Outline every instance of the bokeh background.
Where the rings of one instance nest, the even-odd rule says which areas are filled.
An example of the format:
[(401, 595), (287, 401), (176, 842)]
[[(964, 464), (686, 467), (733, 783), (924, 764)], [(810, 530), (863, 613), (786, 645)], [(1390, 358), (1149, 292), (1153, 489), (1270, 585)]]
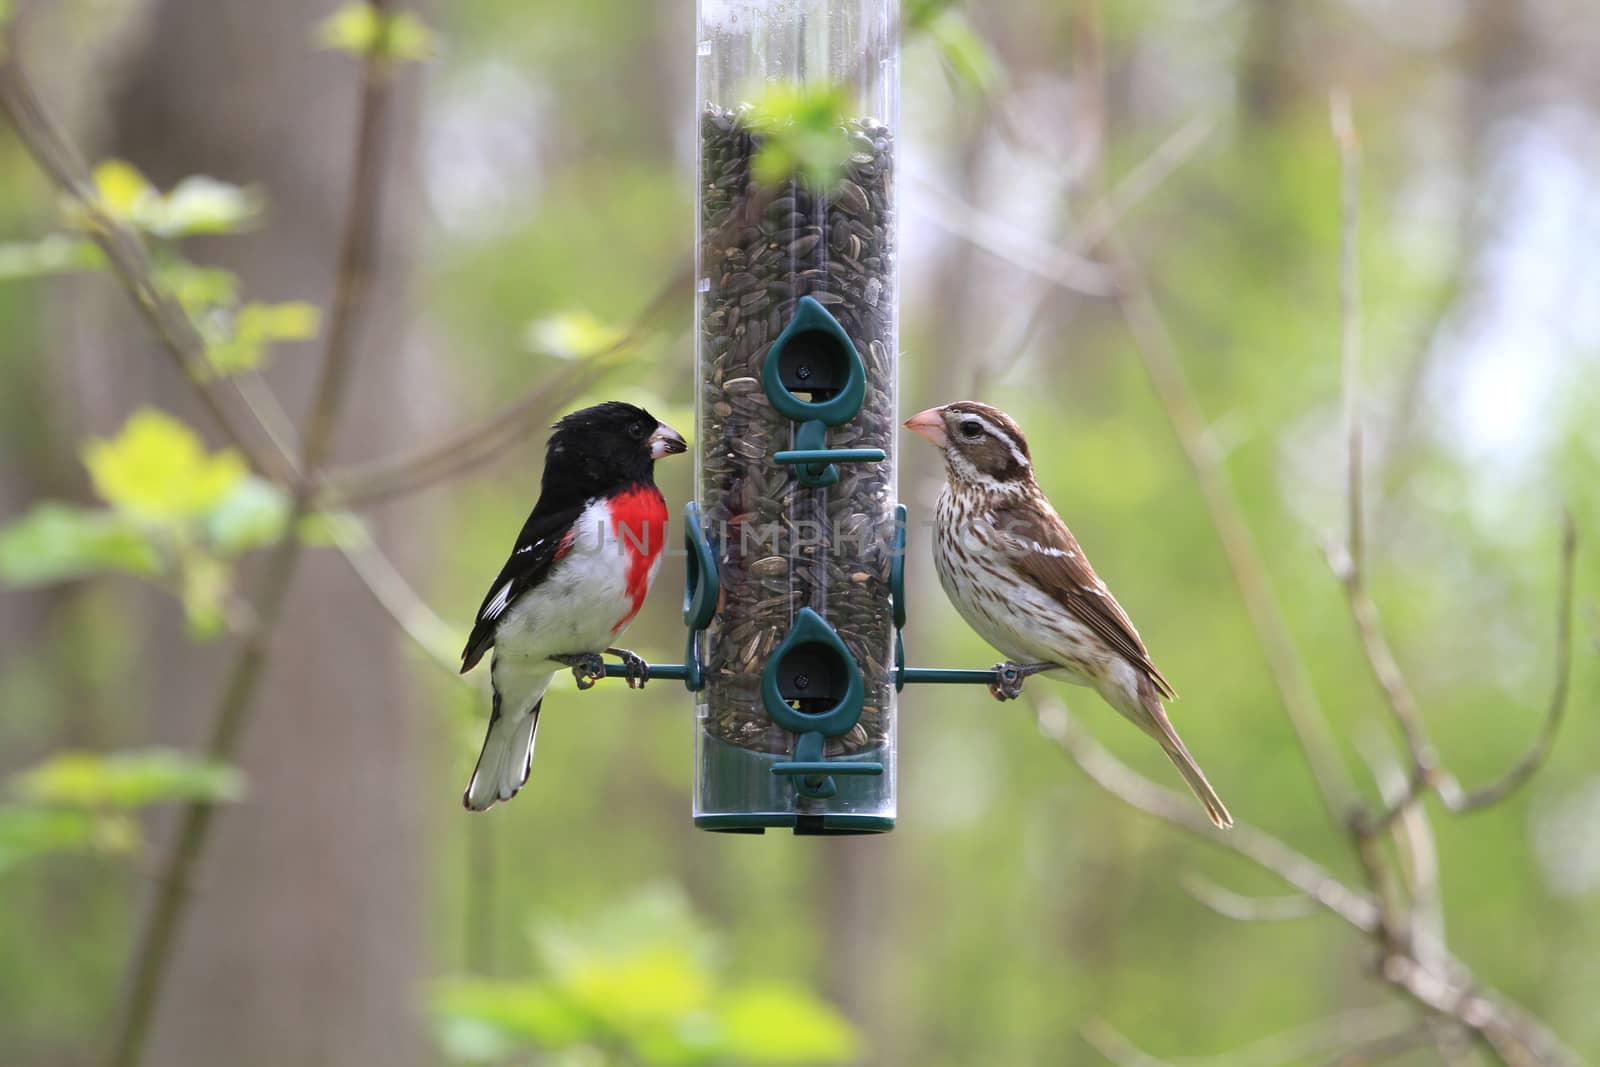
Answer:
[[(692, 424), (691, 287), (645, 314), (693, 249), (694, 10), (689, 2), (457, 0), (417, 11), (432, 33), (395, 72), (378, 272), (334, 452), (345, 465), (400, 457), (533, 395), (522, 419), (464, 469), (326, 521), (295, 579), (234, 775), (157, 752), (198, 752), (261, 580), (259, 537), (186, 544), (187, 511), (161, 515), (163, 563), (117, 541), (97, 567), (61, 561), (81, 526), (22, 525), (47, 501), (116, 510), (114, 458), (97, 451), (144, 408), (169, 413), (216, 449), (225, 445), (11, 133), (0, 134), (0, 575), (0, 1064), (94, 1063), (109, 1038), (138, 924), (155, 893), (175, 798), (229, 796), (200, 869), (146, 1062), (165, 1064), (699, 1063), (1028, 1064), (1139, 1062), (1117, 1033), (1163, 1063), (1323, 1063), (1423, 1016), (1375, 977), (1375, 945), (1324, 912), (1278, 922), (1231, 922), (1184, 890), (1197, 877), (1243, 894), (1282, 895), (1283, 885), (1221, 850), (1131, 809), (1089, 781), (1020, 704), (996, 705), (978, 689), (908, 689), (900, 702), (900, 826), (888, 837), (835, 840), (704, 835), (689, 825), (691, 703), (675, 684), (552, 691), (531, 783), (515, 802), (471, 818), (458, 805), (488, 709), (480, 678), (457, 680), (451, 660), (536, 491), (545, 425), (584, 400), (627, 397), (682, 427)], [(1329, 123), (1329, 91), (1346, 90), (1361, 143), (1359, 244), (1369, 585), (1444, 763), (1469, 786), (1504, 771), (1537, 735), (1555, 679), (1560, 516), (1569, 509), (1580, 537), (1569, 712), (1547, 766), (1503, 805), (1457, 818), (1430, 799), (1444, 933), (1475, 975), (1545, 1021), (1582, 1059), (1600, 1055), (1600, 785), (1594, 548), (1600, 537), (1600, 16), (1587, 0), (1030, 1), (996, 5), (926, 5), (902, 57), (902, 410), (969, 396), (1002, 405), (1028, 430), (1042, 481), (1182, 694), (1174, 719), (1237, 817), (1277, 834), (1354, 885), (1362, 878), (1344, 829), (1320, 804), (1191, 466), (1104, 271), (1107, 218), (1142, 271), (1203, 418), (1190, 442), (1221, 461), (1343, 761), (1367, 798), (1400, 746), (1321, 545), (1343, 533), (1346, 472), (1340, 362), (1340, 157)], [(341, 48), (329, 0), (13, 0), (13, 48), (83, 155), (131, 211), (193, 174), (213, 177), (197, 224), (143, 227), (166, 256), (232, 272), (238, 288), (162, 260), (228, 337), (261, 304), (239, 391), (301, 417), (322, 353), (306, 303), (327, 309), (348, 180), (361, 61)], [(995, 659), (943, 602), (919, 529), (911, 558), (911, 659), (924, 665), (985, 666)], [(1158, 751), (1085, 691), (1059, 689), (1081, 728), (1159, 783), (1176, 782)], [(682, 558), (670, 558), (629, 643), (657, 661), (679, 659)], [(901, 499), (925, 517), (939, 486), (936, 456), (912, 439), (903, 448)], [(163, 422), (157, 480), (211, 476)], [(1492, 1062), (1446, 1043), (1347, 1062)], [(689, 462), (659, 470), (673, 510), (693, 493)]]

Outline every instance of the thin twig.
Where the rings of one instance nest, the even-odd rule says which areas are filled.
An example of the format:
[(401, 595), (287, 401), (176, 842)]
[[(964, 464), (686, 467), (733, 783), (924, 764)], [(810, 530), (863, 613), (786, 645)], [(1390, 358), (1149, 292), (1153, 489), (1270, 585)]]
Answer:
[[(1329, 544), (1324, 547), (1329, 566), (1344, 588), (1348, 607), (1366, 662), (1385, 698), (1384, 703), (1403, 734), (1409, 756), (1407, 786), (1394, 803), (1375, 816), (1360, 816), (1361, 832), (1371, 835), (1382, 832), (1427, 790), (1438, 774), (1437, 758), (1426, 733), (1419, 708), (1381, 624), (1377, 608), (1366, 586), (1362, 570), (1356, 565), (1345, 546)], [(1351, 513), (1359, 512), (1359, 504), (1352, 504)]]
[[(1375, 1006), (1345, 1011), (1283, 1032), (1271, 1035), (1221, 1054), (1175, 1058), (1168, 1061), (1171, 1067), (1285, 1067), (1306, 1062), (1309, 1058), (1350, 1049), (1352, 1045), (1366, 1046), (1401, 1033), (1415, 1033), (1418, 1026), (1417, 1012), (1412, 1008), (1392, 1001)], [(1086, 1039), (1105, 1055), (1111, 1050), (1144, 1054), (1127, 1038), (1114, 1030), (1104, 1020), (1096, 1020), (1085, 1027), (1094, 1026), (1096, 1031), (1092, 1039), (1085, 1033)]]
[(143, 318), (171, 356), (177, 372), (194, 385), (197, 398), (211, 420), (254, 469), (270, 475), (281, 473), (268, 468), (213, 392), (198, 376), (206, 369), (206, 344), (180, 305), (161, 287), (153, 283), (154, 269), (141, 239), (103, 209), (89, 171), (44, 109), (23, 70), (16, 39), (0, 40), (0, 105), (30, 156), (74, 209), (90, 239), (99, 247)]
[[(1527, 783), (1549, 757), (1569, 700), (1570, 691), (1577, 538), (1575, 525), (1570, 513), (1563, 513), (1556, 614), (1555, 664), (1551, 695), (1538, 735), (1522, 758), (1499, 778), (1472, 791), (1462, 791), (1453, 778), (1435, 765), (1425, 735), (1417, 746), (1407, 734), (1413, 761), (1405, 790), (1392, 802), (1362, 820), (1362, 833), (1375, 834), (1386, 830), (1431, 787), (1449, 811), (1462, 814), (1477, 811), (1504, 800)], [(1395, 715), (1412, 714), (1420, 734), (1421, 721), (1376, 619), (1376, 613), (1362, 586), (1353, 590), (1347, 581), (1351, 612), (1370, 663)], [(1397, 696), (1402, 701), (1395, 712)]]
[(1341, 374), (1347, 437), (1346, 534), (1343, 546), (1325, 546), (1329, 564), (1345, 587), (1350, 610), (1370, 669), (1385, 695), (1386, 704), (1403, 733), (1410, 756), (1411, 779), (1391, 815), (1375, 822), (1362, 818), (1358, 832), (1370, 835), (1385, 828), (1428, 784), (1437, 764), (1417, 705), (1380, 624), (1376, 606), (1367, 590), (1364, 546), (1363, 429), (1359, 264), (1360, 148), (1348, 93), (1337, 89), (1330, 94), (1330, 124), (1339, 159), (1341, 179), (1340, 214), (1340, 263)]
[[(1097, 785), (1126, 804), (1184, 830), (1206, 842), (1239, 855), (1301, 892), (1366, 936), (1383, 940), (1384, 932), (1378, 908), (1370, 896), (1343, 883), (1320, 865), (1275, 837), (1239, 820), (1230, 832), (1217, 832), (1187, 797), (1159, 785), (1130, 768), (1078, 727), (1059, 700), (1035, 700), (1040, 731), (1057, 744)], [(1579, 1061), (1546, 1027), (1498, 994), (1477, 985), (1467, 967), (1452, 956), (1443, 955), (1437, 966), (1427, 966), (1409, 954), (1403, 942), (1384, 954), (1378, 976), (1427, 1009), (1453, 1019), (1489, 1045), (1511, 1067), (1530, 1065), (1576, 1067)]]
[(445, 622), (425, 601), (399, 571), (391, 559), (363, 532), (359, 543), (340, 546), (343, 555), (379, 605), (413, 644), (451, 678), (468, 685), (466, 678), (459, 673), (459, 661), (455, 650), (462, 632)]
[[(1174, 347), (1134, 260), (1118, 238), (1115, 212), (1097, 238), (1109, 251), (1116, 303), (1134, 337), (1135, 345), (1164, 413), (1189, 462), (1273, 680), (1327, 810), (1341, 827), (1355, 809), (1355, 792), (1321, 710), (1271, 587), (1262, 557), (1229, 482), (1197, 401), (1185, 378)], [(991, 215), (945, 192), (933, 208), (923, 205), (931, 220), (953, 234), (971, 240), (995, 256), (1062, 289), (1081, 292), (1081, 287), (1059, 276), (1059, 265), (1037, 251), (1019, 256), (997, 236), (1009, 228)], [(1165, 142), (1157, 154), (1163, 160), (1154, 173), (1163, 173), (1201, 142), (1204, 129), (1188, 124)], [(1076, 246), (1057, 250), (1061, 255), (1082, 258)], [(973, 239), (974, 227), (986, 234), (982, 244)]]
[(1361, 327), (1359, 285), (1359, 222), (1361, 155), (1348, 93), (1341, 89), (1330, 93), (1330, 119), (1341, 165), (1341, 279), (1340, 283), (1341, 361), (1348, 449), (1347, 470), (1348, 529), (1346, 542), (1352, 571), (1359, 575), (1363, 569), (1362, 450), (1363, 416), (1361, 394)]
[(1174, 345), (1135, 260), (1115, 234), (1108, 240), (1120, 281), (1117, 304), (1134, 339), (1134, 345), (1168, 421), (1187, 458), (1294, 733), (1327, 810), (1336, 823), (1345, 823), (1354, 807), (1354, 789), (1305, 668), (1273, 591), (1264, 561), (1214, 445), (1198, 403), (1184, 373)]
[[(374, 461), (357, 467), (327, 471), (328, 499), (346, 506), (403, 495), (462, 472), (489, 459), (537, 425), (555, 407), (548, 402), (548, 385), (541, 384), (485, 422), (474, 424), (429, 447), (396, 460)], [(633, 324), (613, 346), (593, 358), (604, 359), (638, 344), (648, 324), (674, 306), (695, 281), (695, 262), (691, 255), (671, 274)], [(716, 229), (701, 235), (704, 247), (714, 248), (732, 234), (740, 233), (759, 217), (782, 192), (786, 183), (756, 183), (748, 187)], [(878, 49), (865, 50), (855, 65), (838, 79), (840, 84), (853, 84), (861, 77), (877, 77), (884, 54), (900, 48), (902, 27), (896, 22)]]
[(444, 440), (403, 456), (332, 469), (321, 480), (319, 503), (325, 507), (358, 507), (416, 492), (463, 473), (490, 460), (526, 434), (549, 421), (559, 411), (621, 365), (620, 358), (639, 342), (646, 324), (665, 309), (658, 298), (615, 345), (581, 362), (573, 363), (488, 418), (452, 434)]
[(1174, 1067), (1171, 1063), (1157, 1058), (1140, 1049), (1127, 1037), (1103, 1019), (1093, 1019), (1086, 1022), (1079, 1030), (1081, 1038), (1107, 1061), (1119, 1067)]
[(1404, 1030), (1359, 1041), (1352, 1047), (1345, 1048), (1326, 1062), (1329, 1067), (1369, 1067), (1422, 1047), (1434, 1039), (1429, 1029), (1423, 1025), (1414, 1025)]
[(1519, 761), (1500, 778), (1458, 797), (1449, 795), (1445, 798), (1452, 811), (1466, 813), (1500, 802), (1522, 787), (1540, 768), (1551, 753), (1569, 699), (1571, 675), (1573, 616), (1577, 539), (1576, 529), (1572, 515), (1564, 513), (1557, 604), (1555, 651), (1555, 677), (1551, 695), (1540, 731), (1530, 748)]
[[(1408, 904), (1405, 935), (1409, 938), (1410, 950), (1427, 965), (1438, 966), (1442, 960), (1446, 944), (1439, 880), (1439, 865), (1435, 838), (1425, 809), (1420, 805), (1414, 805), (1394, 822), (1392, 837), (1401, 862), (1401, 877)], [(1365, 753), (1366, 761), (1384, 804), (1394, 804), (1406, 788), (1408, 780), (1404, 769), (1380, 739), (1375, 738)]]
[(1180, 876), (1179, 883), (1181, 888), (1199, 903), (1223, 917), (1242, 922), (1279, 922), (1297, 920), (1317, 913), (1317, 905), (1302, 893), (1273, 897), (1255, 897), (1236, 892), (1193, 872)]
[(1218, 831), (1190, 797), (1158, 785), (1129, 768), (1074, 724), (1065, 706), (1055, 699), (1035, 700), (1039, 731), (1063, 749), (1103, 789), (1136, 808), (1189, 831), (1213, 845), (1246, 858), (1358, 929), (1371, 934), (1378, 929), (1379, 913), (1371, 897), (1344, 884), (1328, 870), (1270, 834), (1237, 820), (1232, 831)]
[[(1106, 233), (1143, 200), (1154, 192), (1199, 150), (1215, 127), (1215, 121), (1209, 118), (1198, 118), (1183, 125), (1132, 168), (1113, 187), (1091, 206), (1072, 235), (1068, 246), (1084, 256), (1096, 248)], [(990, 378), (1013, 367), (1018, 363), (1054, 305), (1051, 298), (1058, 287), (1036, 278), (1038, 292), (1029, 296), (1031, 302), (1021, 317), (1021, 325), (1011, 336), (998, 343), (990, 357), (973, 360), (971, 379), (966, 395), (981, 397)], [(937, 223), (943, 216), (935, 214), (932, 219)]]
[[(241, 648), (228, 677), (215, 714), (207, 754), (212, 759), (231, 763), (252, 711), (266, 661), (269, 640), (283, 609), (304, 541), (295, 532), (314, 504), (316, 471), (327, 455), (376, 261), (376, 243), (384, 190), (383, 149), (389, 99), (389, 65), (382, 56), (370, 52), (363, 61), (356, 140), (325, 355), (308, 416), (304, 447), (283, 536), (268, 558), (257, 608), (258, 623)], [(192, 874), (205, 850), (216, 809), (211, 803), (195, 803), (184, 809), (174, 841), (162, 867), (161, 889), (144, 924), (131, 965), (126, 1001), (109, 1060), (116, 1067), (134, 1067), (141, 1063), (187, 907)], [(379, 18), (387, 15), (387, 0), (370, 0)]]

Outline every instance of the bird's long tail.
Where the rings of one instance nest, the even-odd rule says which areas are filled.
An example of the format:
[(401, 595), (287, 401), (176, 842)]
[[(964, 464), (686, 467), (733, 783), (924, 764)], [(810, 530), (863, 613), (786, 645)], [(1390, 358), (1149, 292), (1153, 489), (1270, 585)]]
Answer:
[(1153, 685), (1141, 684), (1140, 697), (1147, 722), (1141, 723), (1160, 744), (1189, 787), (1205, 808), (1212, 822), (1219, 828), (1227, 829), (1233, 826), (1231, 814), (1170, 722), (1162, 702)]
[(518, 792), (529, 776), (539, 716), (542, 704), (542, 691), (536, 694), (532, 705), (502, 715), (502, 696), (496, 690), (492, 717), (481, 753), (463, 797), (463, 804), (470, 811), (484, 811), (499, 801), (508, 800)]

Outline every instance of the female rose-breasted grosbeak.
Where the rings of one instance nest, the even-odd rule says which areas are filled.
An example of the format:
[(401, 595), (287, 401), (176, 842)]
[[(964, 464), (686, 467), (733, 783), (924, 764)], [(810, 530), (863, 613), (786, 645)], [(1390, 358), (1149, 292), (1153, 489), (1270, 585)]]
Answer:
[[(924, 411), (907, 420), (906, 426), (941, 449), (945, 458), (947, 483), (938, 501), (933, 546), (936, 568), (945, 592), (968, 624), (1001, 652), (1023, 666), (1012, 678), (1042, 671), (1061, 680), (1094, 688), (1111, 706), (1159, 743), (1219, 828), (1232, 826), (1232, 818), (1168, 719), (1163, 703), (1176, 695), (1150, 658), (1130, 619), (1095, 572), (1077, 541), (1044, 495), (1034, 477), (1029, 450), (1022, 432), (1008, 415), (986, 404), (963, 401)], [(997, 682), (991, 691), (1001, 700), (1018, 696), (1021, 682)]]
[(462, 656), (462, 673), (471, 670), (491, 647), (492, 714), (482, 752), (462, 800), (469, 810), (482, 811), (515, 795), (528, 778), (543, 695), (557, 670), (571, 666), (582, 689), (604, 673), (601, 651), (622, 657), (630, 686), (643, 684), (648, 675), (642, 659), (613, 644), (641, 607), (661, 561), (668, 512), (653, 479), (654, 460), (687, 450), (684, 437), (637, 406), (609, 401), (568, 415), (557, 423), (547, 448), (540, 495), (509, 557), (485, 597)]

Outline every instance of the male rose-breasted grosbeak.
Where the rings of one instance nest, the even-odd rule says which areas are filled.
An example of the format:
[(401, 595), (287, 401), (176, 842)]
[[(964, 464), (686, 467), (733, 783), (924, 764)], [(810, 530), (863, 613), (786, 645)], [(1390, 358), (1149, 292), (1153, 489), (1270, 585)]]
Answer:
[[(924, 411), (907, 420), (906, 426), (942, 450), (946, 465), (946, 484), (938, 501), (933, 542), (934, 560), (943, 588), (960, 614), (979, 634), (1022, 667), (1013, 678), (1041, 671), (1061, 680), (1094, 688), (1110, 705), (1160, 744), (1218, 827), (1231, 827), (1232, 818), (1168, 719), (1163, 702), (1176, 693), (1151, 660), (1130, 619), (1095, 572), (1077, 541), (1045, 496), (1034, 477), (1028, 445), (1016, 423), (1004, 413), (983, 403), (963, 401)], [(1020, 682), (997, 682), (991, 691), (1002, 701), (1020, 694)]]
[(609, 401), (568, 415), (558, 422), (548, 443), (540, 495), (509, 557), (485, 597), (462, 656), (462, 673), (471, 670), (491, 647), (492, 714), (482, 752), (462, 800), (469, 810), (482, 811), (515, 795), (528, 778), (542, 698), (557, 670), (571, 666), (582, 689), (603, 675), (602, 651), (623, 658), (630, 686), (643, 684), (648, 674), (641, 658), (613, 644), (641, 607), (662, 559), (668, 510), (653, 480), (654, 460), (687, 450), (684, 437), (637, 406)]

